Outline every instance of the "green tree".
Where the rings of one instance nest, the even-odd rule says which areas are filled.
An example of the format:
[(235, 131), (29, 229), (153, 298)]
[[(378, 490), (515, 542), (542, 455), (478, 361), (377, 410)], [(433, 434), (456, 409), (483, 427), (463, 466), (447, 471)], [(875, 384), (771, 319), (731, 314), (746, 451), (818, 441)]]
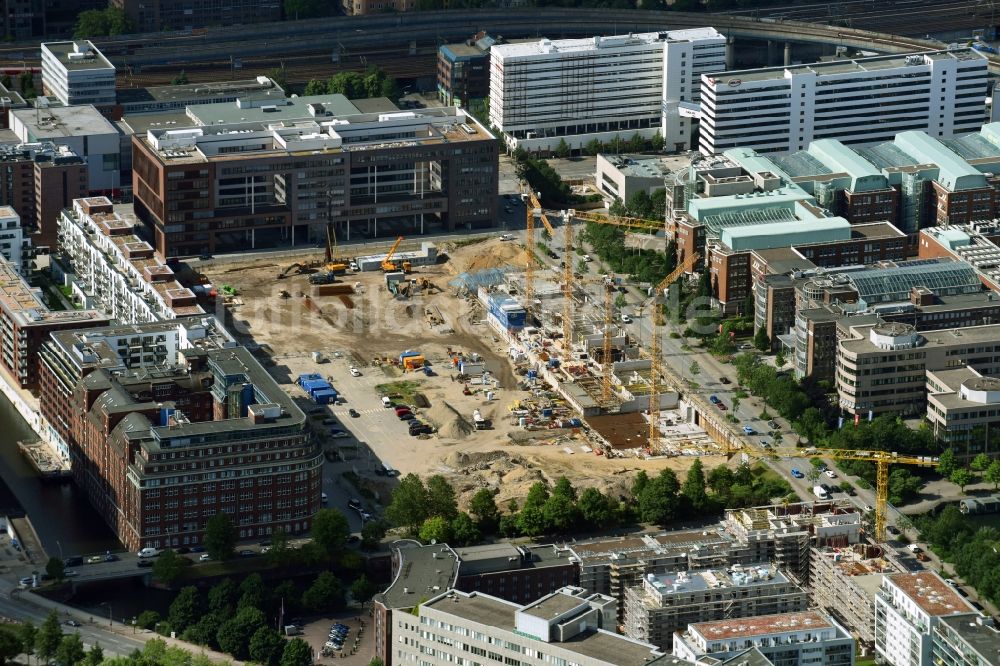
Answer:
[(57, 580), (61, 580), (64, 576), (65, 567), (62, 559), (54, 557), (50, 557), (46, 564), (46, 574), (51, 578)]
[(365, 523), (362, 528), (361, 533), (361, 546), (363, 550), (372, 551), (377, 549), (382, 538), (384, 538), (388, 529), (387, 523), (383, 520), (377, 519)]
[(433, 475), (427, 481), (428, 516), (440, 516), (448, 520), (454, 519), (458, 512), (455, 492), (451, 484), (441, 475)]
[(193, 586), (183, 587), (169, 607), (167, 619), (169, 625), (174, 631), (182, 632), (189, 626), (197, 622), (202, 612), (201, 598), (197, 588)]
[(5, 628), (0, 631), (0, 666), (12, 660), (22, 653), (23, 646), (19, 635), (12, 628), (9, 630)]
[(470, 513), (475, 517), (478, 526), (481, 531), (487, 533), (494, 533), (498, 526), (500, 517), (499, 511), (496, 505), (493, 490), (486, 488), (482, 488), (475, 493), (470, 501), (469, 508)]
[(249, 645), (251, 639), (258, 629), (266, 626), (266, 620), (264, 614), (256, 608), (243, 607), (231, 618), (222, 623), (217, 633), (217, 642), (221, 650), (240, 660), (246, 660), (249, 655)]
[(420, 539), (426, 543), (445, 543), (450, 540), (451, 534), (449, 521), (445, 517), (436, 515), (426, 519), (422, 525), (419, 532)]
[(712, 469), (707, 476), (706, 484), (721, 501), (721, 503), (728, 506), (729, 502), (725, 501), (729, 494), (731, 489), (735, 482), (733, 471), (724, 466), (719, 466)]
[(266, 76), (272, 80), (287, 93), (288, 87), (287, 72), (286, 67), (282, 66), (280, 67), (272, 69), (267, 72)]
[(674, 519), (678, 508), (678, 494), (680, 485), (673, 471), (669, 469), (663, 469), (655, 478), (649, 479), (636, 499), (639, 517), (642, 522), (651, 523), (662, 525)]
[(85, 656), (85, 649), (79, 632), (62, 637), (56, 651), (56, 660), (63, 666), (75, 666), (83, 660)]
[(136, 27), (132, 21), (123, 10), (112, 7), (104, 10), (107, 16), (108, 32), (109, 36), (113, 36), (132, 33), (136, 32)]
[(954, 449), (948, 448), (940, 455), (938, 464), (936, 468), (937, 472), (946, 478), (951, 476), (958, 468), (958, 465)]
[(153, 578), (168, 586), (172, 585), (181, 574), (185, 566), (191, 564), (189, 559), (179, 556), (173, 549), (166, 549), (157, 557), (152, 570)]
[(340, 582), (332, 572), (324, 571), (319, 574), (314, 582), (302, 595), (302, 603), (305, 608), (316, 613), (337, 609), (342, 607), (344, 603), (344, 592)]
[(333, 94), (341, 94), (350, 99), (356, 99), (365, 97), (365, 93), (364, 78), (356, 72), (340, 72), (329, 79), (327, 86), (328, 93)]
[(103, 10), (86, 10), (78, 14), (76, 24), (74, 30), (74, 37), (78, 38), (87, 39), (101, 36), (105, 36), (109, 34), (109, 25), (107, 17)]
[(570, 147), (563, 137), (561, 138), (554, 151), (555, 156), (559, 158), (569, 158), (571, 151)]
[(312, 658), (312, 651), (308, 643), (300, 638), (293, 638), (285, 644), (280, 662), (280, 666), (309, 666), (313, 663)]
[(314, 96), (327, 94), (328, 89), (327, 82), (323, 80), (311, 79), (306, 85), (303, 92), (303, 96)]
[(19, 636), (22, 646), (23, 653), (27, 656), (30, 664), (30, 657), (35, 654), (35, 648), (37, 641), (38, 630), (32, 622), (29, 620), (21, 624), (19, 630)]
[(973, 475), (967, 468), (958, 468), (949, 475), (949, 480), (960, 487), (961, 491), (964, 492), (965, 487), (973, 481)]
[(251, 660), (264, 666), (276, 666), (280, 660), (284, 646), (284, 640), (278, 632), (268, 627), (261, 627), (251, 636), (249, 647), (249, 655)]
[(362, 574), (351, 583), (351, 597), (355, 602), (364, 603), (368, 601), (378, 590), (378, 586), (369, 580), (366, 575)]
[(232, 611), (237, 599), (238, 589), (234, 582), (229, 578), (225, 578), (217, 583), (209, 590), (208, 597), (209, 611), (228, 614)]
[(753, 343), (756, 349), (763, 352), (769, 352), (771, 348), (771, 342), (769, 337), (765, 328), (761, 326), (754, 335)]
[(786, 364), (786, 359), (783, 351), (779, 349), (775, 355), (775, 364), (776, 368), (781, 368)]
[(326, 16), (330, 14), (333, 6), (334, 5), (326, 0), (284, 0), (283, 4), (285, 17), (292, 20), (299, 20)]
[(976, 455), (969, 465), (972, 470), (982, 473), (988, 468), (992, 461), (991, 457), (985, 453), (981, 453)]
[(377, 657), (372, 657), (372, 658), (369, 663), (368, 666), (384, 666), (384, 663), (382, 659), (376, 656)]
[(468, 514), (464, 512), (460, 512), (452, 521), (450, 527), (451, 535), (455, 545), (462, 546), (467, 546), (474, 545), (480, 541), (481, 537), (481, 533), (476, 524)]
[(427, 490), (419, 477), (412, 473), (406, 475), (392, 493), (392, 498), (385, 512), (385, 516), (393, 525), (406, 528), (411, 532), (415, 532), (428, 516), (428, 495)]
[(171, 85), (186, 85), (190, 82), (186, 74), (185, 70), (182, 69), (171, 81)]
[(263, 577), (258, 573), (253, 573), (248, 576), (240, 583), (239, 588), (241, 595), (237, 605), (238, 608), (247, 607), (259, 608), (263, 606), (265, 597), (265, 591)]
[(618, 501), (592, 487), (588, 487), (581, 492), (578, 504), (579, 512), (583, 523), (589, 526), (599, 526), (603, 528), (612, 527), (621, 523), (620, 505)]
[(343, 549), (346, 540), (350, 534), (350, 528), (346, 517), (339, 511), (335, 509), (320, 509), (313, 518), (311, 534), (314, 542), (331, 555)]
[(233, 556), (237, 535), (236, 530), (228, 515), (220, 512), (211, 517), (208, 521), (205, 529), (204, 544), (208, 553), (213, 560), (226, 560)]
[(706, 481), (702, 464), (700, 460), (696, 458), (688, 471), (683, 485), (681, 489), (681, 493), (695, 512), (700, 513), (709, 508), (710, 504), (706, 489)]
[(143, 610), (136, 618), (136, 623), (139, 628), (150, 630), (155, 629), (156, 624), (160, 621), (161, 617), (157, 611), (153, 610)]
[(982, 478), (986, 481), (994, 483), (995, 489), (1000, 488), (1000, 459), (993, 461), (985, 471)]
[(100, 666), (104, 661), (104, 654), (100, 644), (95, 642), (87, 652), (83, 662), (85, 666)]
[(566, 534), (575, 528), (579, 518), (579, 511), (574, 498), (562, 493), (554, 493), (546, 500), (542, 511), (547, 533)]
[(36, 635), (35, 650), (39, 658), (47, 663), (54, 658), (59, 647), (63, 636), (57, 611), (52, 609), (41, 625)]
[(689, 367), (689, 373), (694, 377), (700, 374), (701, 370), (700, 365), (697, 361), (692, 361)]

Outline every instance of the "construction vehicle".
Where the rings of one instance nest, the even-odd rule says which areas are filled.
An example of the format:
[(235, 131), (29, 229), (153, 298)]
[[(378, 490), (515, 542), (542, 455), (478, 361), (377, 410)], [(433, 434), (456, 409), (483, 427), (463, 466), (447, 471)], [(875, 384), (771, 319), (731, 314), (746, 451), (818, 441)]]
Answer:
[(403, 236), (398, 236), (395, 242), (381, 263), (381, 269), (385, 272), (394, 272), (402, 270), (405, 273), (410, 273), (412, 269), (411, 262), (407, 261), (398, 262), (393, 262), (392, 258), (404, 238)]
[(339, 256), (339, 251), (337, 248), (336, 233), (332, 222), (328, 222), (326, 229), (326, 239), (323, 265), (320, 271), (308, 278), (311, 284), (327, 284), (335, 282), (337, 277), (347, 273), (348, 265)]
[(313, 273), (315, 269), (309, 265), (296, 262), (284, 268), (277, 276), (278, 279), (284, 279), (294, 270), (295, 274)]

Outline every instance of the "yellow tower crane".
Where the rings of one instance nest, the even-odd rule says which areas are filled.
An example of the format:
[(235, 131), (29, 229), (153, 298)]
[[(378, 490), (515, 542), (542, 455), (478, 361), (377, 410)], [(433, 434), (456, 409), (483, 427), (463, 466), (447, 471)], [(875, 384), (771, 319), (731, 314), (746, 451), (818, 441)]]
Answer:
[(574, 313), (573, 297), (574, 287), (573, 283), (574, 277), (572, 261), (574, 246), (572, 218), (564, 215), (564, 260), (563, 283), (564, 296), (563, 317), (563, 355), (564, 361), (570, 361), (572, 352), (571, 346), (572, 330), (572, 321)]
[(539, 218), (543, 225), (550, 235), (554, 235), (554, 229), (543, 210), (536, 194), (522, 185), (526, 206), (526, 246), (528, 258), (525, 274), (525, 309), (531, 309), (534, 298), (534, 253), (536, 249), (534, 238), (535, 218)]
[(648, 409), (649, 421), (648, 448), (653, 452), (657, 451), (659, 438), (659, 420), (660, 408), (659, 377), (661, 373), (660, 360), (660, 337), (661, 315), (657, 307), (658, 299), (668, 287), (676, 281), (680, 276), (689, 271), (700, 258), (700, 254), (696, 252), (689, 256), (660, 282), (654, 287), (650, 312), (651, 320), (651, 337), (649, 352), (651, 361), (650, 376), (649, 405)]
[(813, 447), (802, 449), (784, 447), (766, 451), (755, 450), (756, 455), (762, 457), (773, 456), (787, 458), (818, 457), (836, 460), (855, 460), (876, 463), (876, 495), (874, 540), (878, 543), (883, 543), (887, 516), (889, 472), (889, 466), (893, 464), (901, 464), (931, 467), (938, 465), (939, 458), (927, 456), (908, 456), (886, 451), (863, 451), (847, 449), (829, 449)]
[(613, 295), (615, 291), (613, 282), (609, 277), (604, 284), (605, 291), (604, 314), (604, 327), (602, 345), (602, 368), (601, 401), (602, 405), (607, 406), (611, 404), (613, 391), (612, 329), (613, 323)]
[(580, 220), (601, 224), (623, 227), (634, 230), (657, 230), (665, 228), (666, 224), (664, 220), (660, 220), (622, 216), (616, 216), (588, 211), (580, 211), (570, 210), (570, 214)]

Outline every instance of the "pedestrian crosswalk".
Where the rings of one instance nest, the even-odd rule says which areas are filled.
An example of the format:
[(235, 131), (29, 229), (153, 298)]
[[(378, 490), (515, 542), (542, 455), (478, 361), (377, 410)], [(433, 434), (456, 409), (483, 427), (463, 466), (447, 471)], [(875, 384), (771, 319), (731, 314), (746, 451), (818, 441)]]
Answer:
[[(388, 413), (389, 411), (382, 407), (356, 410), (355, 411), (362, 415), (369, 415), (379, 413)], [(352, 418), (347, 410), (342, 411), (338, 410), (333, 413), (336, 417), (344, 419)]]

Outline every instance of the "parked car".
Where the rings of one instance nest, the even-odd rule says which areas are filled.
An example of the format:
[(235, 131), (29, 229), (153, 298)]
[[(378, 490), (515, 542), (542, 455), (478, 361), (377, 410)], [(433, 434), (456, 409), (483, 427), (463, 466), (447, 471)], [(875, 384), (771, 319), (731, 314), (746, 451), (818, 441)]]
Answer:
[(352, 376), (355, 377), (359, 377), (363, 374), (361, 372), (358, 368), (354, 367), (351, 367), (349, 371)]
[(335, 425), (338, 423), (336, 419), (331, 417), (327, 418), (322, 419), (322, 425)]
[(775, 430), (779, 429), (779, 427), (780, 427), (778, 423), (772, 419), (767, 422), (769, 427)]
[(731, 380), (727, 377), (721, 377), (719, 380), (721, 384), (727, 385), (731, 383)]
[(709, 396), (709, 399), (712, 404), (718, 404), (720, 400), (715, 394)]
[(81, 625), (77, 620), (71, 619), (69, 619), (65, 621), (65, 625), (72, 627), (80, 627)]
[(206, 562), (211, 560), (211, 558), (209, 554), (208, 553), (204, 553), (199, 556), (199, 562)]
[(351, 407), (348, 411), (350, 417), (354, 418), (358, 418), (360, 415), (358, 411)]
[(257, 555), (255, 551), (248, 549), (244, 549), (239, 551), (239, 555), (244, 558), (253, 557)]
[(149, 559), (139, 559), (137, 562), (137, 566), (140, 568), (152, 567), (155, 564)]
[(150, 558), (158, 556), (161, 553), (158, 549), (150, 547), (146, 547), (138, 551), (137, 555), (140, 559), (145, 558)]
[(99, 563), (103, 561), (103, 557), (98, 555), (90, 556), (85, 559), (87, 564), (94, 564)]
[(792, 468), (791, 471), (791, 476), (794, 478), (804, 478), (804, 474), (797, 468)]
[(720, 401), (716, 403), (716, 407), (720, 410), (723, 411), (727, 411), (728, 407), (721, 401)]
[(828, 469), (823, 472), (828, 478), (834, 479), (832, 478), (837, 478), (837, 474), (832, 470)]
[(355, 262), (357, 261), (351, 261), (349, 264), (350, 271), (351, 270), (356, 272), (360, 270), (359, 265)]
[(896, 527), (892, 525), (888, 525), (887, 524), (886, 529), (890, 534), (894, 535), (898, 535), (902, 532)]
[(755, 430), (752, 426), (746, 425), (744, 427), (743, 425), (743, 430), (744, 434), (748, 436), (756, 434)]
[(400, 415), (399, 418), (402, 421), (411, 421), (415, 419), (416, 417), (411, 413), (407, 413)]
[(19, 582), (20, 586), (25, 587), (31, 586), (33, 583), (33, 577), (29, 576), (21, 578)]
[(352, 498), (348, 502), (348, 507), (352, 509), (356, 510), (360, 509), (362, 505), (359, 499)]

